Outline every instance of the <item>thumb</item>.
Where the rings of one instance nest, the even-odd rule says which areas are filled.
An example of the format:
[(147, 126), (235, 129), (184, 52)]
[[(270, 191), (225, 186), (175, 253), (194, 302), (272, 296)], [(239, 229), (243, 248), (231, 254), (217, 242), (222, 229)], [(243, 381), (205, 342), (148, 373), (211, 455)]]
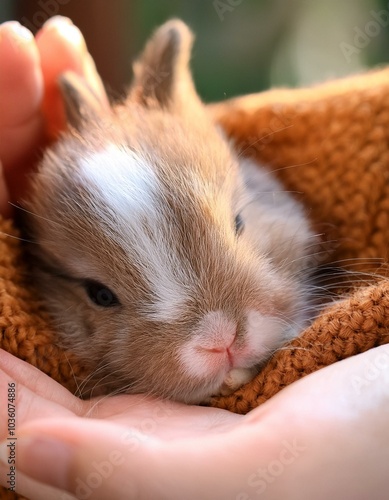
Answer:
[[(104, 421), (76, 417), (59, 420), (40, 420), (20, 429), (16, 443), (16, 463), (17, 471), (39, 482), (68, 492), (80, 499), (106, 500), (108, 498), (150, 498), (145, 491), (140, 491), (148, 481), (146, 475), (149, 468), (149, 437), (126, 427)], [(8, 455), (7, 442), (0, 445), (0, 458), (7, 463)]]

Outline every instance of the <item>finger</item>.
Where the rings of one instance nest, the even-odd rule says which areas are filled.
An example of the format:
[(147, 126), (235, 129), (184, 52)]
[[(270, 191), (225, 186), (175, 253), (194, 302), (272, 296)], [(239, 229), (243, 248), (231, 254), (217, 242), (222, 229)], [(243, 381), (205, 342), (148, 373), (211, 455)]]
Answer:
[[(72, 417), (76, 414), (61, 404), (51, 401), (43, 396), (38, 396), (21, 384), (14, 385), (14, 393), (15, 397), (8, 396), (8, 389), (12, 383), (11, 379), (7, 379), (0, 372), (0, 377), (1, 381), (0, 386), (2, 403), (7, 403), (2, 406), (1, 413), (5, 412), (0, 421), (0, 439), (2, 440), (19, 436), (19, 428), (25, 424), (46, 418), (63, 418)], [(12, 423), (12, 427), (11, 432), (9, 426), (9, 418), (4, 418), (7, 415), (11, 415), (15, 419)]]
[(14, 171), (15, 165), (22, 163), (25, 158), (39, 142), (43, 128), (43, 121), (40, 114), (40, 109), (43, 93), (43, 80), (39, 68), (39, 54), (32, 35), (28, 30), (16, 22), (10, 22), (0, 25), (0, 155), (6, 177), (10, 174), (17, 176), (18, 172)]
[[(149, 449), (144, 438), (140, 435), (138, 440), (134, 439), (135, 434), (131, 433), (131, 439), (127, 439), (128, 429), (112, 423), (76, 418), (71, 419), (43, 420), (25, 426), (18, 437), (17, 450), (18, 472), (25, 474), (34, 480), (74, 494), (78, 498), (86, 498), (106, 500), (108, 498), (153, 498), (139, 493), (139, 485), (147, 480), (149, 463), (148, 454)], [(7, 456), (7, 452), (2, 445), (1, 457), (3, 461)]]
[(185, 405), (181, 403), (140, 394), (134, 395), (124, 395), (109, 396), (89, 401), (90, 407), (85, 403), (83, 416), (92, 418), (105, 419), (125, 425), (129, 425), (141, 433), (149, 436), (167, 439), (176, 439), (188, 436), (210, 434), (224, 432), (237, 424), (244, 416), (215, 408)]
[[(0, 350), (0, 400), (6, 397), (8, 390), (8, 383), (16, 382), (16, 391), (18, 419), (21, 415), (26, 413), (25, 407), (27, 402), (35, 396), (37, 401), (32, 401), (34, 411), (39, 417), (39, 405), (42, 397), (46, 401), (59, 405), (76, 414), (80, 414), (85, 411), (84, 408), (85, 403), (74, 396), (57, 382), (33, 366), (1, 349)], [(26, 402), (25, 394), (29, 396)]]
[(67, 70), (73, 71), (87, 78), (88, 82), (105, 105), (108, 101), (101, 80), (97, 73), (92, 59), (87, 50), (85, 41), (79, 29), (67, 17), (55, 16), (45, 23), (43, 27), (36, 36), (36, 41), (41, 59), (41, 63), (45, 86), (45, 95), (43, 103), (43, 110), (48, 126), (48, 132), (51, 138), (55, 138), (65, 125), (65, 115), (57, 81), (60, 74)]
[(0, 99), (1, 108), (0, 125), (14, 127), (23, 123), (39, 109), (43, 92), (42, 81), (39, 74), (39, 54), (32, 33), (14, 20), (0, 25), (0, 62), (1, 66), (0, 79), (1, 88)]
[(334, 424), (347, 418), (353, 418), (380, 406), (387, 408), (389, 414), (389, 345), (386, 344), (343, 360), (323, 368), (291, 384), (261, 406), (255, 409), (244, 418), (248, 422), (255, 422), (266, 417), (274, 422), (279, 418), (284, 419), (295, 412), (297, 401), (300, 412), (306, 416), (306, 428), (317, 425), (317, 418), (323, 419)]
[(17, 471), (12, 477), (10, 474), (10, 464), (2, 465), (0, 462), (0, 484), (6, 488), (13, 486), (12, 482), (15, 477), (15, 484), (17, 492), (24, 497), (30, 500), (40, 500), (44, 499), (57, 500), (76, 500), (75, 497), (69, 494), (52, 487), (48, 486), (33, 480), (27, 476)]
[[(104, 500), (108, 498), (169, 498), (173, 499), (192, 498), (231, 498), (231, 492), (242, 485), (247, 478), (247, 470), (251, 471), (252, 463), (248, 469), (243, 452), (247, 447), (247, 439), (241, 440), (242, 432), (219, 434), (203, 438), (164, 440), (155, 439), (118, 424), (78, 418), (55, 420), (45, 420), (27, 425), (21, 430), (18, 440), (18, 470), (37, 481), (69, 492), (79, 498), (89, 498), (93, 500)], [(255, 465), (264, 463), (263, 451), (257, 452), (265, 436), (261, 435), (253, 441), (250, 435), (249, 443), (255, 451)], [(4, 442), (0, 449), (4, 457)], [(237, 465), (236, 457), (242, 454)]]
[(88, 83), (94, 92), (100, 99), (100, 103), (108, 109), (109, 107), (109, 101), (105, 89), (104, 85), (97, 71), (96, 66), (91, 54), (87, 53), (84, 59), (83, 73)]

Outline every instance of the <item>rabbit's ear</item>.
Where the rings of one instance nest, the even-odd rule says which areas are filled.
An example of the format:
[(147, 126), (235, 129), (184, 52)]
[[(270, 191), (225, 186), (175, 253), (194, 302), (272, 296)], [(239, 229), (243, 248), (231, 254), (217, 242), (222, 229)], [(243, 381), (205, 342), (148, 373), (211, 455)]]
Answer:
[(78, 130), (88, 123), (97, 121), (102, 115), (104, 110), (104, 106), (88, 85), (85, 80), (73, 72), (69, 71), (62, 74), (59, 79), (59, 86), (63, 97), (67, 121), (71, 126)]
[(134, 80), (128, 99), (149, 106), (158, 105), (162, 107), (170, 107), (196, 94), (193, 83), (189, 65), (193, 36), (186, 24), (179, 20), (171, 20), (160, 27), (149, 40), (141, 56), (134, 64)]

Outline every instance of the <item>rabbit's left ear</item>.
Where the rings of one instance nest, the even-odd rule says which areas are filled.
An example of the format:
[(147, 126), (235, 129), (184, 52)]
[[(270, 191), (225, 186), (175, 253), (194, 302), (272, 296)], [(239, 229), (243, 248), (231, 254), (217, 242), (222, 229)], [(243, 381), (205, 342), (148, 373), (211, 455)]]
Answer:
[(196, 94), (189, 66), (189, 62), (193, 40), (193, 36), (186, 24), (179, 20), (171, 20), (160, 27), (149, 40), (140, 58), (134, 63), (134, 82), (130, 90), (129, 99), (149, 106), (158, 105), (162, 107), (169, 107)]
[(71, 126), (78, 130), (82, 129), (86, 125), (91, 122), (95, 122), (101, 118), (102, 114), (107, 112), (107, 106), (104, 106), (85, 81), (74, 72), (69, 71), (62, 74), (59, 79), (59, 85), (64, 103), (67, 121)]

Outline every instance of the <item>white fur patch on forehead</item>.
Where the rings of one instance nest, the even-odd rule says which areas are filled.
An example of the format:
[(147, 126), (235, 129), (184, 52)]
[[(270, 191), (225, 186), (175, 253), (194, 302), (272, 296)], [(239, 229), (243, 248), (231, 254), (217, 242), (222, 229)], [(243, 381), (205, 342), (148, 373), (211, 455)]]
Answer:
[[(184, 269), (174, 247), (167, 237), (166, 226), (166, 209), (164, 211), (162, 187), (159, 183), (157, 176), (148, 162), (127, 147), (110, 144), (102, 151), (94, 153), (80, 160), (80, 176), (89, 188), (95, 199), (93, 208), (104, 223), (106, 235), (119, 243), (127, 257), (129, 266), (135, 265), (150, 287), (149, 302), (144, 304), (143, 311), (147, 318), (154, 321), (170, 322), (179, 319), (185, 312), (185, 306), (189, 300), (187, 284), (190, 280), (188, 278), (188, 270)], [(100, 198), (105, 209), (101, 210), (98, 202)]]
[(158, 180), (153, 170), (146, 160), (127, 147), (110, 144), (101, 151), (95, 152), (80, 159), (80, 175), (89, 185), (94, 187), (102, 198), (115, 213), (124, 213), (128, 211), (148, 211), (155, 210), (154, 204), (156, 195), (158, 191)]

